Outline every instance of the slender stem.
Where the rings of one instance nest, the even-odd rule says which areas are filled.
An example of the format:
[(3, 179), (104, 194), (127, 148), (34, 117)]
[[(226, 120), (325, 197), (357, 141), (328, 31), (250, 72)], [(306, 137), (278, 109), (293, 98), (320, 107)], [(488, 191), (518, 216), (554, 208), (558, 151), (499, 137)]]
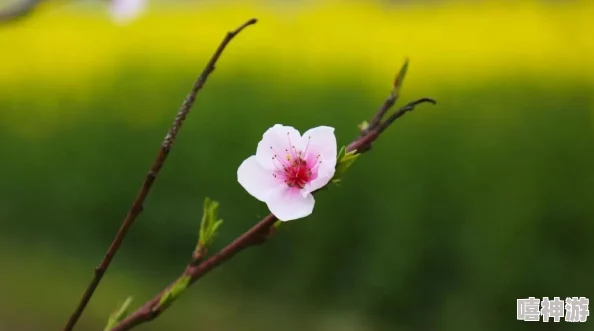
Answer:
[(245, 28), (256, 23), (257, 19), (251, 19), (235, 30), (227, 33), (225, 37), (194, 84), (191, 91), (187, 96), (176, 115), (174, 122), (167, 133), (156, 157), (135, 199), (113, 241), (99, 265), (95, 269), (94, 275), (75, 310), (70, 317), (63, 330), (68, 331), (72, 330), (82, 314), (119, 248), (131, 226), (143, 209), (143, 204), (156, 178), (166, 159), (187, 115), (195, 101), (197, 95), (199, 91), (204, 85), (207, 79), (214, 69), (217, 61), (230, 41)]
[(381, 106), (376, 113), (369, 124), (368, 128), (362, 131), (360, 135), (364, 136), (375, 130), (379, 126), (382, 119), (390, 108), (395, 104), (397, 98), (395, 94), (391, 93)]
[(389, 118), (384, 121), (377, 129), (378, 133), (381, 133), (393, 123), (397, 119), (403, 115), (407, 112), (414, 110), (416, 106), (423, 103), (427, 103), (436, 104), (436, 100), (429, 98), (422, 98), (417, 100), (413, 101), (402, 107), (392, 114), (391, 114)]
[[(160, 305), (161, 299), (179, 280), (185, 277), (190, 277), (190, 285), (219, 265), (233, 257), (238, 253), (251, 246), (265, 242), (274, 229), (274, 225), (277, 219), (273, 214), (270, 214), (263, 219), (224, 248), (212, 256), (198, 264), (192, 263), (188, 264), (183, 272), (177, 280), (172, 283), (153, 298), (123, 320), (110, 331), (127, 331), (141, 324), (151, 321), (157, 317), (168, 308)], [(394, 103), (387, 102), (378, 110), (381, 114), (375, 129), (359, 137), (349, 144), (347, 148), (347, 152), (356, 150), (359, 153), (363, 153), (369, 150), (372, 144), (381, 134), (380, 128), (389, 126), (395, 120), (418, 104), (430, 100), (420, 99), (405, 106), (396, 112), (399, 116), (392, 115), (390, 118), (394, 117), (388, 124), (380, 122), (387, 111), (392, 107)]]
[(277, 219), (274, 215), (270, 214), (263, 219), (246, 232), (217, 253), (196, 266), (189, 264), (180, 277), (153, 298), (122, 321), (110, 331), (122, 331), (129, 330), (141, 324), (151, 321), (160, 315), (166, 308), (159, 305), (162, 297), (178, 280), (184, 277), (190, 277), (190, 285), (220, 264), (226, 261), (249, 246), (255, 245), (265, 241), (273, 226)]
[(404, 63), (399, 72), (396, 76), (394, 81), (393, 88), (389, 96), (384, 103), (376, 113), (366, 129), (362, 130), (361, 136), (364, 136), (368, 134), (372, 131), (377, 129), (380, 125), (382, 120), (389, 109), (395, 104), (399, 97), (401, 88), (407, 71), (409, 62), (407, 57)]

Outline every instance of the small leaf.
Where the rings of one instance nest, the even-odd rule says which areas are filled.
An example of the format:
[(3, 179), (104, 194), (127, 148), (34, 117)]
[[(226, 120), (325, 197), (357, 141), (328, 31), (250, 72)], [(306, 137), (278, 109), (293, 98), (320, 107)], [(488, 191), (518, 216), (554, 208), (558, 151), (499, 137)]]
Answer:
[(347, 147), (343, 146), (342, 147), (339, 151), (337, 157), (338, 162), (340, 162), (340, 161), (344, 156), (346, 152), (346, 148)]
[(206, 197), (204, 201), (203, 210), (203, 214), (200, 226), (199, 237), (197, 247), (198, 250), (207, 247), (211, 245), (217, 232), (224, 220), (218, 219), (218, 211), (219, 203)]
[(394, 84), (393, 95), (397, 96), (399, 93), (401, 88), (408, 69), (409, 62), (408, 58), (406, 58), (404, 63), (395, 79)]
[(113, 312), (110, 316), (108, 320), (108, 322), (104, 330), (104, 331), (108, 331), (112, 329), (121, 321), (127, 316), (129, 307), (132, 301), (132, 297), (128, 297), (120, 307), (120, 308)]
[(344, 146), (340, 151), (334, 175), (332, 179), (332, 184), (338, 185), (342, 178), (346, 172), (352, 165), (360, 155), (356, 150), (346, 153), (346, 149)]
[(177, 281), (167, 292), (163, 294), (159, 302), (159, 307), (164, 309), (171, 305), (183, 292), (188, 286), (190, 280), (190, 276), (184, 276)]
[(223, 222), (222, 218), (221, 220), (218, 220), (212, 224), (211, 230), (212, 229), (210, 236), (213, 237), (217, 234), (216, 233), (219, 227)]
[(203, 204), (203, 214), (202, 219), (200, 224), (199, 237), (199, 241), (203, 238), (208, 224), (208, 214), (207, 212), (209, 208), (211, 201), (209, 197), (206, 197)]

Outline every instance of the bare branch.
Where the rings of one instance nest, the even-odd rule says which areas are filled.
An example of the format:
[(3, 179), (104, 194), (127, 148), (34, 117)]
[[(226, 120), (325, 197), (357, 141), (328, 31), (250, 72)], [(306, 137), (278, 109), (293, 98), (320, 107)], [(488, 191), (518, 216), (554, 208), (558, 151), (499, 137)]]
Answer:
[(167, 308), (160, 305), (161, 299), (179, 280), (185, 277), (190, 277), (190, 285), (216, 267), (229, 259), (246, 248), (264, 242), (270, 234), (277, 219), (273, 214), (270, 214), (263, 219), (246, 232), (217, 253), (198, 265), (189, 264), (179, 278), (141, 307), (131, 314), (110, 331), (122, 331), (129, 330), (139, 325), (150, 321), (156, 318)]
[(79, 319), (115, 255), (133, 223), (143, 209), (143, 204), (156, 178), (166, 159), (186, 117), (195, 101), (197, 95), (199, 91), (204, 85), (209, 75), (213, 72), (217, 61), (230, 41), (245, 28), (256, 23), (257, 19), (251, 19), (235, 30), (227, 33), (225, 37), (194, 84), (192, 90), (187, 96), (180, 108), (171, 127), (166, 135), (159, 151), (132, 205), (106, 254), (100, 264), (95, 269), (94, 276), (83, 295), (77, 307), (69, 319), (63, 330), (68, 331), (72, 330)]
[(378, 110), (369, 125), (366, 129), (362, 130), (361, 135), (365, 136), (379, 126), (382, 119), (390, 108), (395, 104), (397, 97), (395, 94), (391, 93)]
[(384, 103), (376, 113), (366, 129), (362, 130), (361, 135), (363, 136), (367, 134), (371, 131), (375, 129), (379, 126), (381, 121), (389, 109), (395, 104), (398, 99), (400, 95), (400, 90), (407, 72), (409, 63), (408, 57), (404, 63), (399, 72), (394, 79), (393, 88), (389, 96)]
[[(202, 260), (203, 255), (198, 258), (194, 257), (193, 261), (203, 261), (198, 264), (192, 262), (188, 264), (183, 272), (177, 280), (172, 283), (152, 299), (139, 308), (114, 327), (111, 331), (125, 331), (130, 330), (139, 325), (153, 320), (166, 310), (169, 306), (161, 306), (163, 296), (167, 294), (176, 283), (185, 278), (189, 278), (189, 286), (219, 265), (231, 258), (248, 247), (263, 243), (272, 235), (275, 229), (274, 225), (278, 219), (272, 214), (269, 215), (217, 253), (205, 260)], [(376, 125), (367, 133), (360, 136), (348, 145), (347, 152), (354, 151), (358, 153), (363, 153), (369, 150), (372, 144), (389, 125), (405, 113), (413, 109), (417, 105), (424, 102), (430, 102), (435, 103), (434, 99), (424, 98), (410, 103), (405, 106), (392, 115), (382, 124), (381, 119), (394, 103), (386, 102), (375, 115), (379, 119)], [(390, 100), (396, 94), (391, 94)], [(314, 194), (323, 189), (317, 190)]]
[(422, 98), (411, 102), (397, 110), (397, 111), (388, 117), (389, 118), (377, 127), (378, 133), (381, 133), (393, 123), (397, 119), (403, 115), (407, 112), (414, 110), (417, 105), (424, 103), (430, 103), (436, 105), (436, 100), (429, 98)]

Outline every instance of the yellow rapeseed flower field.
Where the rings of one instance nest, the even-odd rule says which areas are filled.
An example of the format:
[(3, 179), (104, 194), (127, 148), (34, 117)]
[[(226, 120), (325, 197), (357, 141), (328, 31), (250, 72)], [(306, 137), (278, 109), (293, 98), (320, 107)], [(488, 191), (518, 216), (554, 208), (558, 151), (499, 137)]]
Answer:
[(171, 62), (176, 64), (191, 63), (194, 69), (212, 52), (225, 32), (252, 16), (260, 18), (260, 23), (235, 41), (225, 58), (225, 66), (241, 65), (242, 70), (265, 70), (265, 63), (275, 63), (274, 68), (283, 68), (283, 75), (307, 72), (308, 78), (323, 77), (330, 71), (350, 69), (378, 77), (395, 72), (405, 57), (411, 57), (416, 77), (411, 83), (437, 83), (488, 79), (498, 75), (521, 74), (551, 77), (569, 76), (590, 82), (594, 79), (594, 24), (592, 19), (594, 1), (573, 1), (553, 4), (533, 1), (499, 1), (475, 3), (449, 2), (432, 5), (387, 6), (372, 2), (355, 2), (319, 1), (296, 10), (280, 8), (259, 2), (251, 2), (198, 5), (180, 10), (154, 7), (144, 16), (127, 26), (115, 26), (101, 10), (82, 11), (63, 5), (54, 7), (47, 5), (28, 19), (0, 27), (0, 84), (14, 85), (19, 82), (42, 81), (79, 85), (91, 80), (98, 74), (116, 70), (123, 61), (143, 61), (149, 65)]

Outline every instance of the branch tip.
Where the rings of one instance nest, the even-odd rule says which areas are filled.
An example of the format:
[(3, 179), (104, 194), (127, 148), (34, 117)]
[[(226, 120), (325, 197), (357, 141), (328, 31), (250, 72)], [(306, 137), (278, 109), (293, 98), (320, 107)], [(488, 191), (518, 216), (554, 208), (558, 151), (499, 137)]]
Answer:
[(251, 18), (233, 31), (229, 33), (233, 36), (239, 33), (248, 26), (256, 24), (258, 21), (258, 19), (256, 18)]
[[(177, 113), (173, 122), (166, 135), (158, 153), (136, 196), (129, 210), (111, 244), (95, 272), (94, 276), (91, 280), (73, 312), (64, 326), (63, 331), (71, 331), (77, 323), (99, 284), (102, 278), (135, 220), (142, 211), (143, 204), (151, 189), (154, 182), (166, 159), (187, 115), (192, 107), (200, 90), (201, 90), (209, 76), (214, 70), (216, 63), (230, 41), (245, 28), (256, 23), (258, 19), (252, 18), (240, 26), (236, 30), (227, 33), (226, 37), (223, 39), (201, 73), (196, 80), (190, 92), (182, 104)], [(126, 330), (117, 325), (115, 329)], [(157, 315), (150, 315), (150, 319)]]
[(379, 126), (377, 130), (380, 134), (386, 129), (397, 119), (402, 116), (407, 112), (414, 110), (416, 106), (425, 103), (430, 103), (435, 105), (437, 103), (435, 99), (425, 97), (414, 101), (410, 102), (396, 111), (386, 120)]

